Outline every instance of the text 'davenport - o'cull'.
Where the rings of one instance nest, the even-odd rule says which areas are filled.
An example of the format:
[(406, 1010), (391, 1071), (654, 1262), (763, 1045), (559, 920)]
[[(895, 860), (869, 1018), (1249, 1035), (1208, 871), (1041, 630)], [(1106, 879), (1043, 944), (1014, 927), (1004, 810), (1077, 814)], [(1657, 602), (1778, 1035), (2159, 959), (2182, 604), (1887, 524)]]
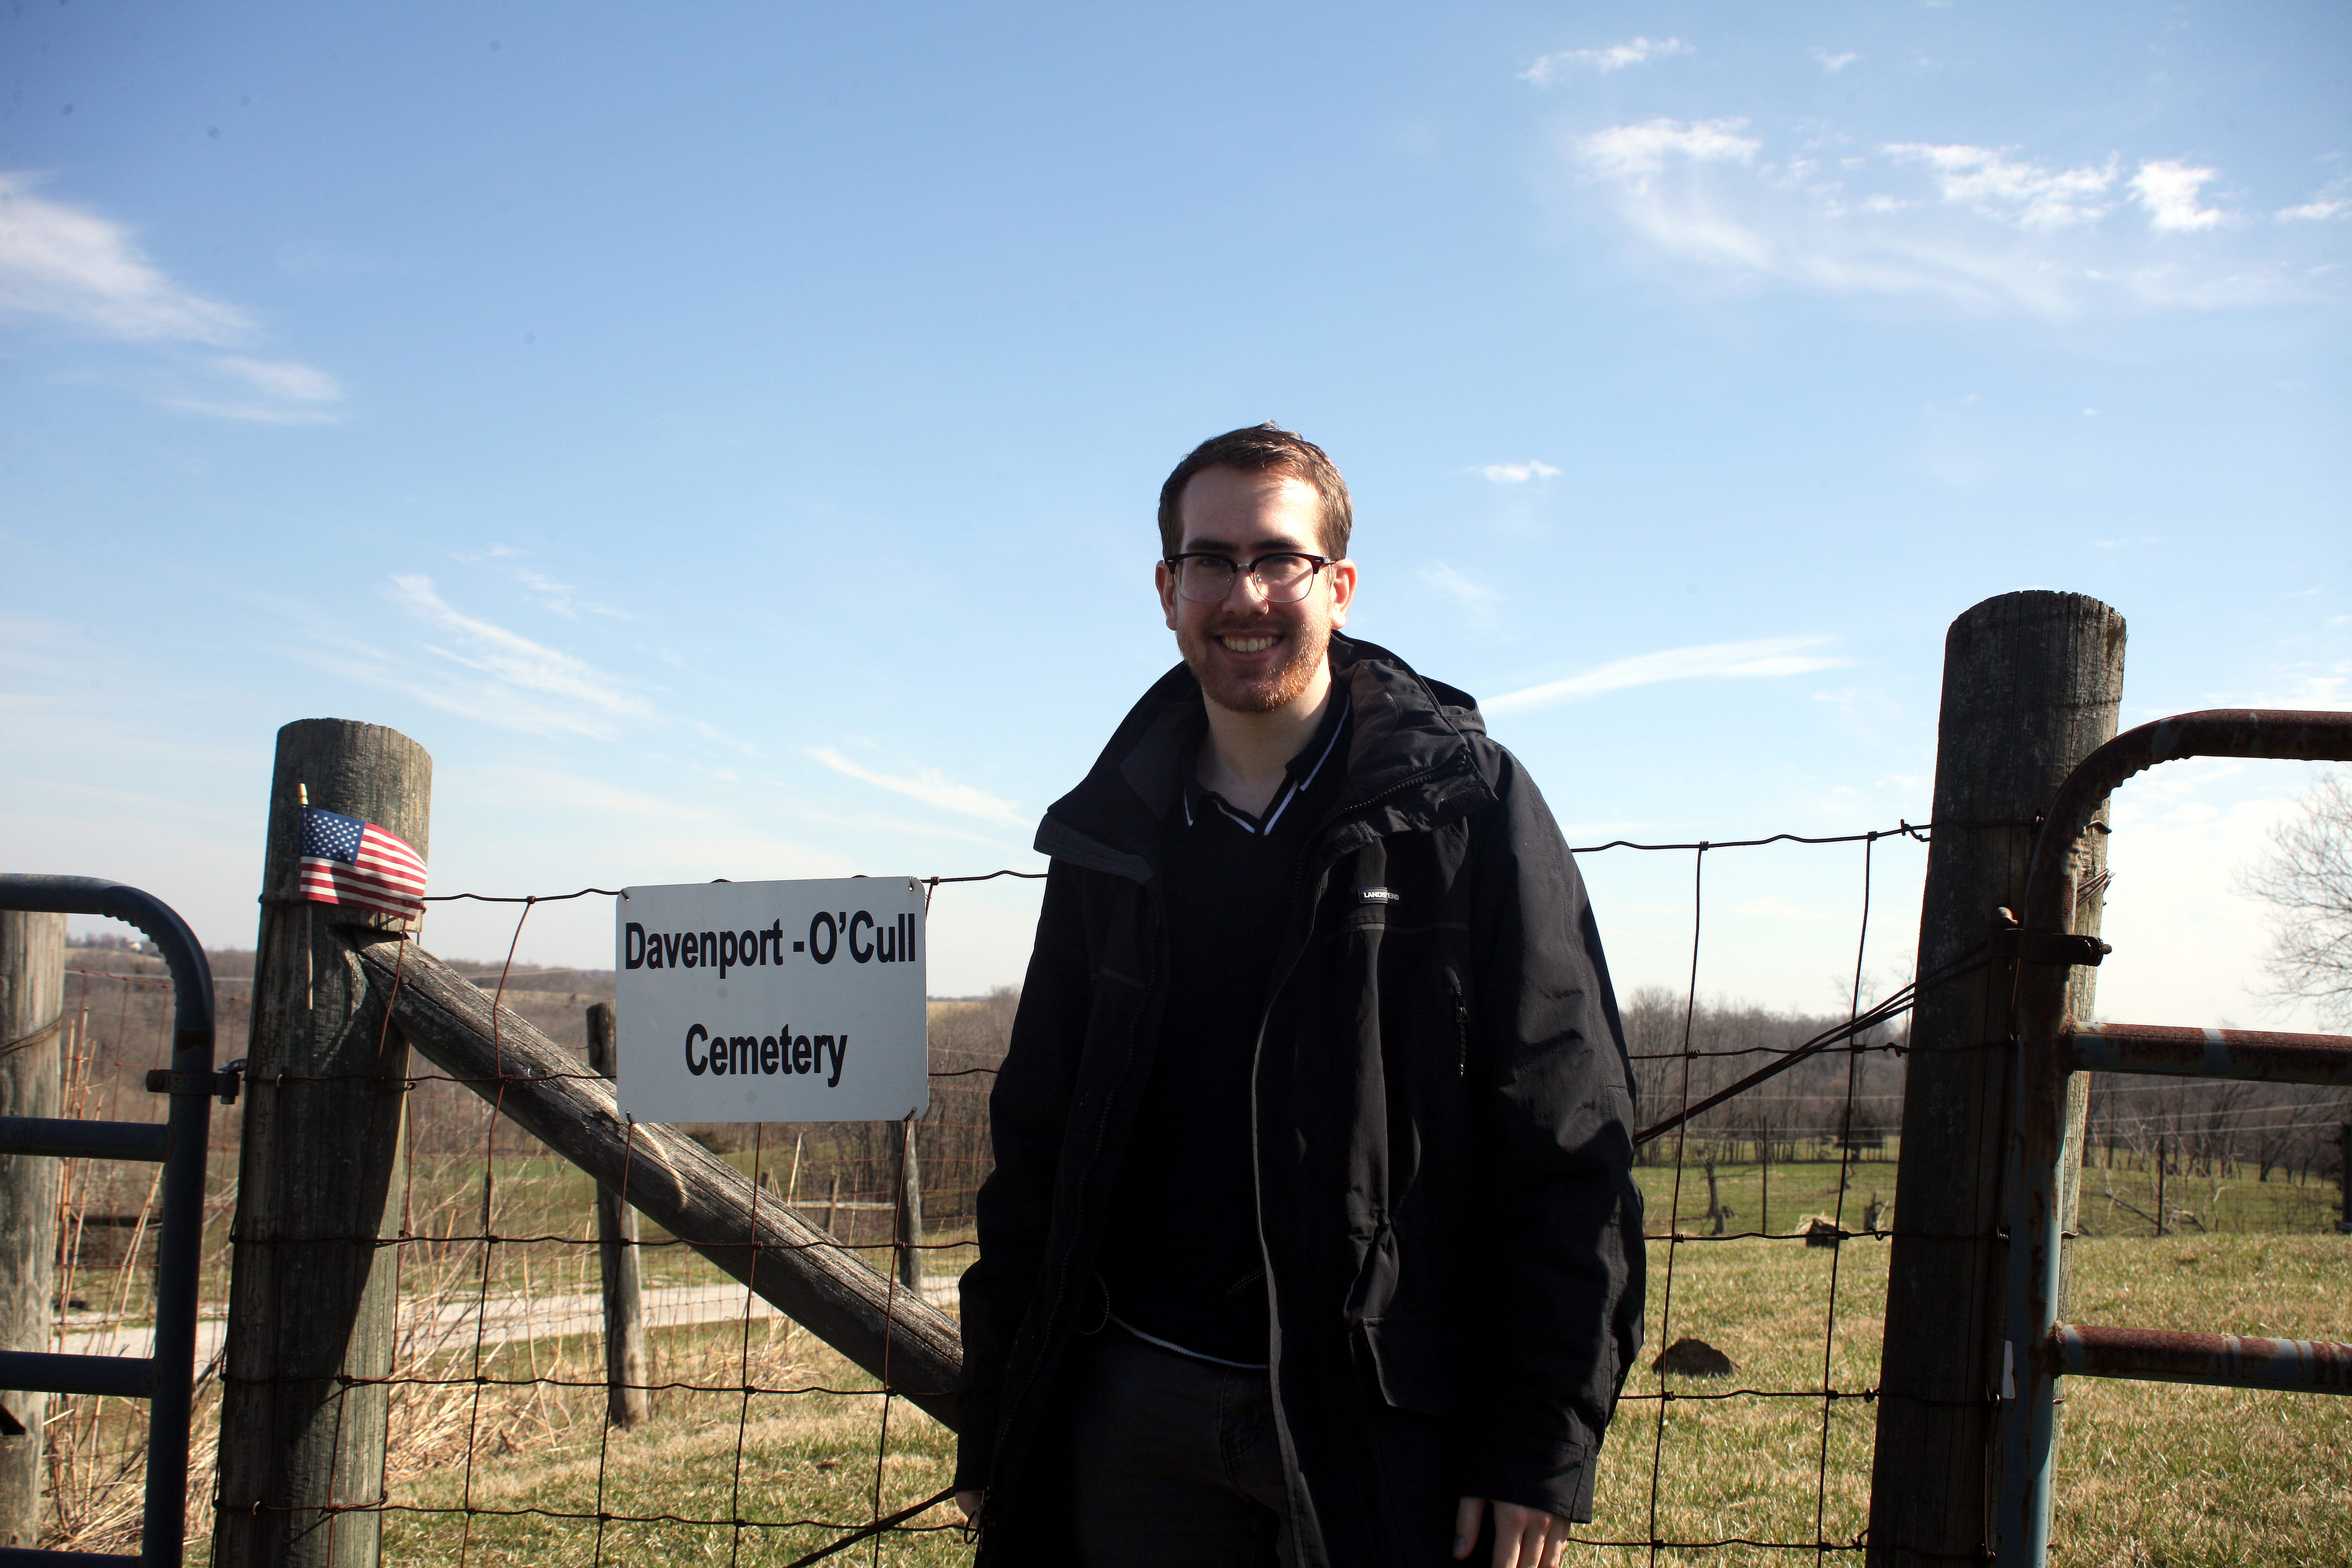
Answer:
[(894, 1120), (920, 1112), (929, 1100), (922, 885), (911, 877), (631, 887), (616, 900), (615, 958), (622, 1110), (643, 1121), (842, 1121)]

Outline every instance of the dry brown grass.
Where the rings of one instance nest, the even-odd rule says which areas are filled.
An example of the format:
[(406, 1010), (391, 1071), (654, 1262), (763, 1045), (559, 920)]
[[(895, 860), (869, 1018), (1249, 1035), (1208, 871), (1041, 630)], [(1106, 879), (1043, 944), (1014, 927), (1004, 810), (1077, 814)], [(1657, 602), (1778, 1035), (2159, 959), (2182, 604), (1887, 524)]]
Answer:
[[(656, 1381), (698, 1385), (657, 1394), (654, 1423), (632, 1434), (605, 1433), (599, 1346), (588, 1336), (487, 1347), (478, 1371), (470, 1351), (404, 1354), (391, 1414), (387, 1561), (548, 1567), (595, 1560), (783, 1562), (871, 1515), (883, 1401), (836, 1355), (776, 1321), (656, 1331)], [(2061, 1447), (2053, 1562), (2173, 1567), (2352, 1559), (2352, 1401), (2077, 1380)], [(1811, 1398), (1677, 1399), (1669, 1408), (1657, 1472), (1657, 1534), (1667, 1540), (1813, 1541), (1816, 1507), (1829, 1540), (1853, 1541), (1865, 1521), (1874, 1405), (1841, 1400), (1830, 1409), (1826, 1489), (1819, 1485), (1823, 1404)], [(2345, 1237), (2305, 1235), (2102, 1236), (2078, 1246), (2076, 1318), (2094, 1321), (2352, 1339)], [(1739, 1363), (1730, 1380), (1677, 1380), (1677, 1394), (1820, 1387), (1831, 1252), (1785, 1242), (1726, 1241), (1677, 1246), (1671, 1334), (1706, 1337)], [(119, 1552), (133, 1542), (143, 1479), (143, 1404), (84, 1400), (57, 1409), (51, 1425), (54, 1544)], [(66, 1171), (67, 1290), (100, 1310), (145, 1319), (139, 1225), (152, 1173), (72, 1163)], [(573, 1246), (499, 1247), (429, 1241), (401, 1252), (407, 1303), (593, 1290), (593, 1249)], [(545, 1154), (500, 1152), (492, 1162), (492, 1229), (502, 1234), (586, 1234), (587, 1183)], [(1658, 1401), (1629, 1401), (1604, 1452), (1593, 1538), (1647, 1540)], [(1843, 1247), (1831, 1382), (1858, 1391), (1874, 1384), (1886, 1258), (1884, 1243), (1859, 1240)], [(424, 1237), (472, 1234), (481, 1223), (482, 1146), (453, 1136), (445, 1149), (417, 1155), (408, 1227)], [(885, 1510), (929, 1496), (946, 1483), (953, 1439), (905, 1404), (893, 1401), (882, 1491)], [(2228, 1194), (2191, 1193), (2220, 1224), (2305, 1225), (2330, 1194), (2275, 1179)], [(200, 1388), (190, 1496), (191, 1561), (208, 1560), (218, 1388)], [(1834, 1167), (1790, 1163), (1773, 1168), (1770, 1215), (1775, 1229), (1834, 1203)], [(235, 1153), (215, 1154), (205, 1300), (226, 1299), (226, 1222)], [(1760, 1170), (1726, 1163), (1717, 1173), (1733, 1231), (1751, 1228), (1764, 1206)], [(944, 1531), (889, 1538), (875, 1556), (905, 1564), (962, 1562), (960, 1539)], [(1732, 1547), (1659, 1554), (1710, 1568), (1790, 1562), (1790, 1552)], [(649, 1283), (717, 1278), (690, 1252), (656, 1247), (646, 1254)], [(1892, 1196), (1892, 1164), (1858, 1164), (1845, 1215), (1851, 1227), (1874, 1188)], [(754, 1526), (608, 1522), (503, 1510), (594, 1515), (607, 1513), (761, 1521)], [(109, 1087), (84, 1075), (73, 1114), (123, 1115)], [(1654, 1242), (1649, 1354), (1660, 1345), (1665, 1244)], [(1706, 1229), (1704, 1179), (1685, 1172), (1681, 1226)], [(1647, 1563), (1648, 1548), (1580, 1547), (1571, 1563)], [(1669, 1170), (1640, 1173), (1663, 1225)], [(96, 1211), (133, 1215), (133, 1224), (102, 1230), (83, 1223)], [(2137, 1201), (2136, 1174), (2116, 1173), (2114, 1190)], [(1627, 1391), (1654, 1395), (1658, 1379), (1643, 1371)]]

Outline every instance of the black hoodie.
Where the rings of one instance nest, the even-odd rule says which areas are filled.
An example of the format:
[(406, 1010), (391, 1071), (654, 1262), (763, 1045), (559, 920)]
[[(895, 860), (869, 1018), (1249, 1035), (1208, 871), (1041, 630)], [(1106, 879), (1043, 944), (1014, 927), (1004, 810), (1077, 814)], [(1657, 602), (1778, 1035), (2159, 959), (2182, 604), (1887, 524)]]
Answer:
[[(1329, 657), (1353, 710), (1345, 786), (1306, 852), (1259, 1036), (1253, 1083), (1258, 1214), (1272, 1316), (1271, 1373), (1302, 1568), (1449, 1563), (1454, 1500), (1477, 1495), (1589, 1520), (1597, 1449), (1642, 1332), (1641, 1199), (1632, 1179), (1633, 1080), (1596, 928), (1574, 863), (1535, 785), (1485, 730), (1467, 695), (1423, 679), (1384, 648), (1335, 635)], [(995, 1167), (978, 1197), (980, 1258), (963, 1277), (959, 1488), (987, 1488), (980, 1560), (1021, 1568), (1069, 1561), (1064, 1431), (1072, 1335), (1100, 1321), (1091, 1282), (1120, 1161), (1159, 1037), (1166, 952), (1156, 865), (1161, 829), (1206, 719), (1198, 683), (1180, 664), (1130, 710), (1083, 784), (1048, 810), (1036, 845), (1053, 862), (1013, 1039), (991, 1101)]]

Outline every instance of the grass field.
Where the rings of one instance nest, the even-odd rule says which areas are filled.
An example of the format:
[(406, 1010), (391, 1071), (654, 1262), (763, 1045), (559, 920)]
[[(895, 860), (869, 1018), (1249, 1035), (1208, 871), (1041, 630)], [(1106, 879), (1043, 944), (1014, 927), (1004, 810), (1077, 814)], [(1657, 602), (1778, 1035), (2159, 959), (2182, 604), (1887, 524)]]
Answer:
[[(2075, 1379), (2060, 1453), (2054, 1562), (2066, 1564), (2208, 1565), (2352, 1562), (2352, 1402)], [(848, 1525), (871, 1516), (880, 1401), (856, 1393), (754, 1396), (738, 1461), (734, 1394), (667, 1394), (653, 1426), (600, 1447), (593, 1390), (530, 1407), (507, 1399), (476, 1425), (475, 1503), (593, 1514), (601, 1457), (606, 1510), (722, 1518), (741, 1517)], [(1865, 1525), (1874, 1404), (1839, 1399), (1830, 1407), (1826, 1495), (1820, 1488), (1823, 1401), (1748, 1395), (1676, 1399), (1658, 1440), (1657, 1377), (1637, 1374), (1604, 1454), (1596, 1521), (1582, 1535), (1622, 1542), (1649, 1539), (1653, 1453), (1658, 1455), (1656, 1530), (1663, 1540), (1812, 1542), (1818, 1505), (1824, 1539), (1853, 1542)], [(2347, 1273), (2352, 1240), (2330, 1235), (2086, 1239), (2076, 1251), (2076, 1318), (2147, 1327), (2218, 1328), (2310, 1338), (2352, 1338)], [(1820, 1388), (1832, 1250), (1762, 1239), (1675, 1247), (1672, 1333), (1705, 1337), (1738, 1364), (1732, 1378), (1673, 1380), (1682, 1395)], [(499, 1518), (397, 1514), (388, 1522), (389, 1559), (454, 1563), (464, 1532), (467, 1562), (544, 1568), (594, 1560), (596, 1525), (533, 1516)], [(834, 1537), (823, 1527), (726, 1529), (614, 1524), (604, 1533), (604, 1559), (783, 1563)], [(1874, 1384), (1887, 1245), (1857, 1240), (1841, 1249), (1838, 1323), (1830, 1349), (1832, 1386), (1865, 1391)], [(928, 1496), (947, 1484), (953, 1444), (939, 1426), (895, 1402), (880, 1499), (885, 1511)], [(805, 1336), (761, 1324), (751, 1334), (750, 1365), (761, 1384), (835, 1389), (872, 1387)], [(452, 1430), (441, 1447), (409, 1445), (394, 1500), (437, 1510), (463, 1505), (465, 1442)], [(721, 1381), (744, 1357), (740, 1329), (705, 1329), (677, 1336), (665, 1375)], [(954, 1532), (891, 1537), (857, 1556), (906, 1565), (962, 1563), (969, 1553)], [(1660, 1561), (1721, 1567), (1790, 1562), (1787, 1550), (1727, 1547), (1661, 1552)], [(1576, 1548), (1571, 1563), (1646, 1564), (1646, 1546)], [(1654, 1290), (1647, 1342), (1659, 1345), (1660, 1289)], [(1663, 1287), (1666, 1243), (1653, 1243), (1654, 1280)], [(595, 1354), (585, 1343), (563, 1352), (575, 1367)]]
[[(654, 1423), (628, 1435), (604, 1432), (601, 1348), (592, 1336), (491, 1346), (478, 1369), (468, 1352), (413, 1363), (394, 1398), (385, 1561), (550, 1568), (597, 1561), (785, 1563), (874, 1515), (882, 1403), (872, 1380), (781, 1320), (656, 1331), (655, 1381), (692, 1385), (657, 1393)], [(1812, 1542), (1855, 1540), (1865, 1525), (1874, 1405), (1864, 1397), (1830, 1402), (1823, 1486), (1823, 1350), (1832, 1388), (1862, 1394), (1875, 1386), (1888, 1245), (1860, 1237), (1835, 1249), (1745, 1236), (1765, 1221), (1763, 1171), (1724, 1163), (1716, 1171), (1727, 1239), (1713, 1239), (1705, 1175), (1686, 1165), (1675, 1205), (1671, 1166), (1640, 1170), (1654, 1236), (1646, 1359), (1669, 1339), (1694, 1334), (1727, 1352), (1738, 1368), (1728, 1379), (1675, 1379), (1661, 1446), (1657, 1375), (1638, 1371), (1604, 1453), (1591, 1541), (1647, 1542), (1654, 1526), (1660, 1540)], [(2053, 1561), (2070, 1565), (2352, 1563), (2352, 1401), (2074, 1380), (2061, 1447)], [(2075, 1245), (2077, 1321), (2352, 1340), (2352, 1240), (2325, 1231), (2337, 1198), (2334, 1185), (2201, 1181), (2167, 1202), (2185, 1233), (2158, 1237), (2144, 1219), (2105, 1229), (2098, 1170), (2084, 1175), (2085, 1237)], [(547, 1158), (501, 1157), (492, 1164), (492, 1230), (506, 1236), (587, 1236), (589, 1187), (571, 1168)], [(952, 1436), (903, 1402), (892, 1401), (878, 1502), (885, 1512), (938, 1492), (951, 1473)], [(470, 1234), (481, 1224), (481, 1158), (418, 1158), (414, 1230), (425, 1236)], [(593, 1247), (503, 1243), (489, 1255), (491, 1293), (593, 1290)], [(1782, 1237), (1837, 1206), (1839, 1166), (1807, 1161), (1771, 1168), (1769, 1226)], [(484, 1289), (479, 1248), (435, 1241), (404, 1254), (404, 1291), (468, 1298)], [(73, 1544), (117, 1551), (135, 1508), (136, 1464), (120, 1473), (93, 1463), (80, 1509), (94, 1527)], [(941, 1528), (860, 1546), (842, 1560), (940, 1565), (969, 1560), (958, 1532)], [(1871, 1201), (1892, 1202), (1895, 1164), (1864, 1159), (1846, 1170), (1845, 1228), (1859, 1231)], [(702, 1283), (718, 1272), (687, 1248), (654, 1247), (646, 1255), (648, 1283)], [(1666, 1549), (1659, 1561), (1721, 1567), (1791, 1562), (1787, 1548)], [(1575, 1548), (1570, 1562), (1616, 1568), (1651, 1562), (1647, 1545)], [(207, 1561), (209, 1471), (193, 1479), (191, 1562)], [(2152, 1213), (2148, 1173), (2115, 1171), (2112, 1191)], [(597, 1524), (596, 1513), (755, 1521), (744, 1528), (652, 1521)], [(955, 1247), (932, 1254), (927, 1272), (953, 1274), (970, 1255)], [(1672, 1244), (1672, 1323), (1664, 1326), (1670, 1229), (1690, 1238)], [(1835, 1334), (1827, 1315), (1832, 1264), (1839, 1271)], [(93, 1458), (112, 1424), (90, 1412)], [(946, 1526), (946, 1508), (918, 1522)]]
[[(2333, 1180), (2299, 1182), (2279, 1169), (2259, 1181), (2250, 1166), (2239, 1165), (2226, 1177), (2175, 1173), (2166, 1179), (2163, 1200), (2168, 1234), (2309, 1233), (2326, 1231), (2343, 1209), (2340, 1189)], [(1832, 1160), (1775, 1163), (1769, 1172), (1750, 1162), (1719, 1162), (1715, 1172), (1719, 1203), (1728, 1210), (1725, 1228), (1728, 1233), (1790, 1233), (1805, 1215), (1834, 1212), (1840, 1167)], [(2078, 1224), (2084, 1236), (2152, 1237), (2158, 1184), (2151, 1169), (2093, 1166), (2083, 1171)], [(1844, 1229), (1860, 1232), (1874, 1199), (1881, 1205), (1879, 1226), (1890, 1226), (1895, 1191), (1895, 1143), (1848, 1165)], [(1685, 1155), (1675, 1229), (1709, 1232), (1708, 1189), (1696, 1144)], [(1636, 1168), (1653, 1233), (1664, 1234), (1675, 1171), (1668, 1164)]]

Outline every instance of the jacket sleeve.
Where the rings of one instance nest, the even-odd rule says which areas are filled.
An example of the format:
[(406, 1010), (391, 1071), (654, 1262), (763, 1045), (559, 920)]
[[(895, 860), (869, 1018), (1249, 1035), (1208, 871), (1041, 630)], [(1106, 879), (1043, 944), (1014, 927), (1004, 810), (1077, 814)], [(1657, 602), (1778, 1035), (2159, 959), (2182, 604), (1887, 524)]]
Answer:
[(1089, 1010), (1091, 974), (1081, 913), (1083, 873), (1057, 860), (1050, 868), (1037, 931), (1011, 1037), (989, 1104), (993, 1167), (975, 1200), (979, 1258), (963, 1274), (960, 1289), (963, 1359), (958, 1402), (958, 1458), (954, 1485), (961, 1490), (988, 1485), (1003, 1413), (1005, 1375), (1013, 1343), (1031, 1305), (1045, 1254), (1062, 1145)]
[(1481, 1251), (1495, 1266), (1477, 1291), (1485, 1305), (1464, 1430), (1462, 1491), (1589, 1521), (1600, 1442), (1642, 1340), (1644, 1260), (1641, 1198), (1632, 1176), (1633, 1113), (1630, 1064), (1598, 934), (1581, 879), (1547, 805), (1514, 758), (1500, 756), (1496, 804), (1473, 834), (1473, 1087), (1492, 1161), (1485, 1209), (1494, 1227)]

